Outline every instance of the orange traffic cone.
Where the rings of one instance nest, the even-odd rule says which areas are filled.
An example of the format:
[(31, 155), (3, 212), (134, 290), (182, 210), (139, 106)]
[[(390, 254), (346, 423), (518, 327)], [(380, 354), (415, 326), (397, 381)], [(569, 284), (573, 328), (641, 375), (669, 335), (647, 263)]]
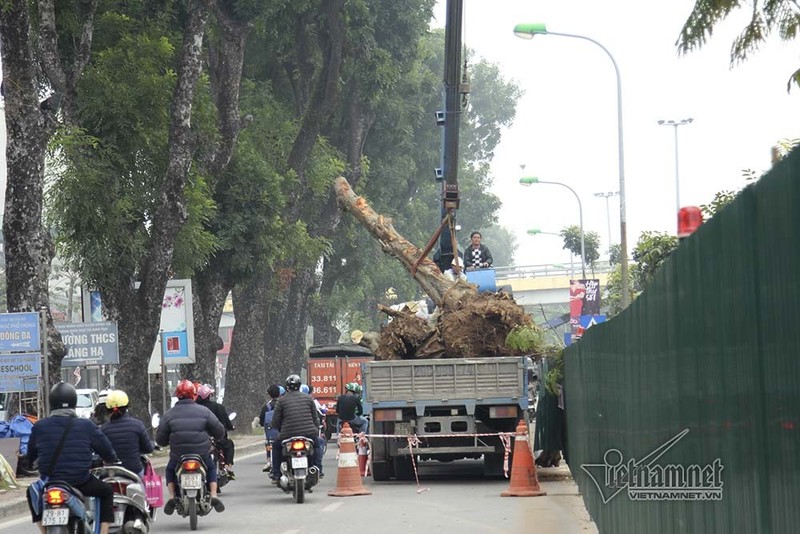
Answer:
[(528, 439), (528, 429), (526, 423), (521, 419), (516, 430), (515, 442), (513, 454), (510, 483), (509, 489), (501, 493), (502, 497), (515, 496), (521, 496), (525, 497), (546, 495), (545, 491), (541, 489), (538, 480), (534, 461)]
[(346, 496), (371, 495), (370, 491), (364, 488), (359, 470), (359, 463), (352, 431), (348, 423), (344, 423), (339, 439), (340, 447), (338, 459), (337, 485), (335, 489), (328, 492), (328, 496)]
[(369, 450), (367, 438), (363, 436), (359, 438), (357, 447), (358, 455), (358, 462), (360, 475), (363, 477), (369, 476), (369, 464), (368, 460), (369, 456)]

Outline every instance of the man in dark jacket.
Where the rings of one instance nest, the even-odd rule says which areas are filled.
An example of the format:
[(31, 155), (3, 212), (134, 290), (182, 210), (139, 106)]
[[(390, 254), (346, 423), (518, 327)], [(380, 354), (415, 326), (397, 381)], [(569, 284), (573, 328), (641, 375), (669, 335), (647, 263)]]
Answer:
[(141, 460), (141, 455), (153, 452), (154, 446), (142, 422), (127, 414), (129, 403), (128, 395), (123, 390), (115, 390), (107, 393), (106, 406), (110, 415), (110, 421), (102, 425), (101, 429), (112, 444), (124, 468), (137, 474), (141, 477), (144, 475), (144, 467)]
[(218, 441), (218, 446), (222, 449), (229, 478), (235, 481), (235, 474), (230, 468), (234, 463), (234, 456), (235, 450), (233, 441), (228, 437), (228, 432), (235, 429), (230, 419), (226, 407), (212, 399), (215, 391), (213, 387), (208, 384), (202, 384), (198, 390), (196, 403), (207, 408), (214, 414), (225, 429), (225, 437)]
[[(279, 431), (278, 437), (273, 444), (272, 457), (273, 463), (271, 478), (275, 481), (280, 479), (280, 466), (283, 460), (282, 441), (297, 436), (302, 436), (311, 439), (316, 446), (318, 442), (320, 423), (318, 413), (312, 397), (308, 394), (299, 391), (302, 381), (298, 375), (290, 375), (286, 381), (286, 394), (278, 399), (272, 419), (272, 427)], [(322, 447), (314, 446), (314, 465), (322, 472)]]
[(346, 421), (354, 433), (367, 432), (367, 421), (363, 416), (363, 408), (361, 398), (356, 395), (357, 387), (357, 383), (348, 383), (345, 387), (345, 394), (338, 397), (337, 401), (336, 410), (339, 421), (338, 430), (339, 432)]
[[(117, 456), (111, 444), (104, 434), (90, 420), (77, 417), (75, 410), (77, 402), (77, 392), (73, 386), (64, 382), (54, 385), (49, 394), (50, 416), (37, 421), (33, 426), (29, 439), (26, 459), (29, 465), (38, 460), (40, 474), (54, 480), (65, 481), (86, 496), (97, 496), (100, 500), (100, 511), (101, 533), (107, 534), (110, 523), (114, 521), (113, 502), (113, 488), (90, 475), (93, 453), (97, 453), (104, 461), (112, 463), (117, 461)], [(32, 503), (32, 496), (29, 490), (28, 501), (33, 521), (44, 532), (41, 522), (41, 503)], [(63, 437), (63, 445), (56, 459), (54, 456)]]
[(475, 231), (470, 234), (471, 244), (464, 252), (464, 261), (467, 269), (472, 269), (487, 268), (492, 267), (493, 259), (489, 248), (481, 243), (482, 236), (480, 232)]
[(224, 504), (217, 497), (217, 470), (210, 453), (211, 449), (210, 437), (222, 439), (225, 433), (224, 428), (211, 411), (195, 403), (196, 391), (194, 384), (187, 380), (181, 380), (175, 389), (175, 396), (179, 399), (174, 407), (169, 410), (161, 420), (156, 433), (156, 442), (162, 446), (170, 445), (170, 458), (165, 470), (165, 476), (170, 494), (170, 499), (165, 503), (164, 514), (172, 515), (177, 503), (175, 496), (176, 475), (175, 471), (183, 455), (194, 454), (201, 456), (206, 468), (206, 475), (211, 497), (211, 504), (218, 513), (225, 510)]

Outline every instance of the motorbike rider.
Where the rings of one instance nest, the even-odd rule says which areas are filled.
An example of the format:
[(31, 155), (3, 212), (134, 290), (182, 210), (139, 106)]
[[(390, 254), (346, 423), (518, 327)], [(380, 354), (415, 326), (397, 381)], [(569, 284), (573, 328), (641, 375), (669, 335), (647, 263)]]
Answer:
[[(112, 487), (91, 475), (90, 471), (95, 453), (108, 463), (114, 463), (118, 461), (116, 453), (108, 439), (95, 424), (89, 420), (78, 417), (75, 410), (77, 403), (77, 391), (71, 384), (60, 382), (50, 390), (48, 399), (51, 415), (38, 421), (33, 425), (29, 439), (26, 460), (30, 466), (38, 459), (39, 473), (45, 478), (66, 482), (86, 496), (95, 496), (100, 499), (99, 514), (101, 534), (107, 534), (114, 519)], [(43, 533), (45, 529), (41, 524), (42, 513), (40, 502), (34, 506), (32, 494), (30, 490), (26, 493), (33, 520)], [(63, 437), (63, 445), (56, 459), (54, 458)]]
[(228, 431), (233, 431), (234, 427), (225, 406), (211, 399), (215, 392), (214, 388), (208, 384), (202, 384), (197, 391), (197, 404), (206, 407), (214, 414), (225, 429), (225, 437), (217, 442), (223, 453), (228, 476), (231, 480), (235, 480), (235, 474), (231, 468), (234, 463), (235, 446), (233, 441), (228, 437)]
[(262, 408), (259, 417), (259, 424), (265, 429), (265, 440), (266, 464), (262, 471), (269, 472), (272, 467), (272, 444), (278, 435), (278, 430), (272, 427), (272, 419), (274, 415), (274, 409), (278, 399), (285, 391), (284, 387), (273, 384), (268, 387), (267, 391), (269, 399)]
[(153, 452), (154, 446), (142, 422), (128, 414), (129, 398), (123, 390), (113, 390), (108, 394), (105, 404), (110, 414), (110, 420), (100, 428), (112, 444), (124, 468), (136, 474), (141, 478), (144, 474), (144, 466), (141, 459), (141, 455)]
[(363, 409), (360, 397), (357, 394), (359, 386), (352, 382), (345, 385), (345, 394), (338, 396), (336, 410), (339, 420), (338, 430), (341, 431), (343, 423), (347, 422), (354, 433), (367, 432), (367, 421), (363, 416)]
[[(282, 441), (297, 436), (307, 437), (317, 445), (320, 427), (318, 412), (311, 396), (300, 391), (302, 385), (300, 376), (293, 374), (286, 378), (286, 394), (278, 399), (272, 419), (272, 427), (277, 429), (279, 433), (273, 444), (272, 457), (273, 463), (271, 475), (273, 482), (277, 484), (280, 478), (280, 468), (283, 458)], [(322, 478), (322, 448), (315, 445), (313, 462), (318, 469)]]
[(224, 511), (225, 506), (217, 496), (217, 470), (211, 456), (211, 437), (218, 440), (224, 437), (225, 429), (211, 411), (195, 402), (196, 388), (191, 381), (184, 379), (178, 383), (174, 395), (178, 400), (174, 407), (167, 411), (161, 420), (156, 433), (156, 442), (162, 446), (170, 445), (170, 458), (165, 470), (165, 477), (171, 498), (164, 504), (164, 512), (167, 516), (172, 514), (178, 501), (176, 497), (176, 476), (175, 471), (182, 455), (195, 454), (201, 457), (206, 468), (206, 475), (211, 497), (211, 503), (217, 513)]
[(89, 419), (98, 426), (101, 426), (107, 422), (108, 422), (110, 413), (106, 405), (106, 401), (110, 390), (104, 389), (98, 393), (98, 402), (93, 411)]

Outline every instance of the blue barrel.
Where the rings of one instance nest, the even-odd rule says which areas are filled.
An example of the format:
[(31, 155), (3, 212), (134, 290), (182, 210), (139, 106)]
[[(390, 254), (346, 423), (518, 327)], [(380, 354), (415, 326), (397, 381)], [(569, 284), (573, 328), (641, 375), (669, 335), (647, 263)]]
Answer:
[(494, 269), (488, 268), (490, 269), (483, 269), (466, 271), (466, 276), (469, 283), (477, 285), (479, 292), (496, 292), (496, 275)]

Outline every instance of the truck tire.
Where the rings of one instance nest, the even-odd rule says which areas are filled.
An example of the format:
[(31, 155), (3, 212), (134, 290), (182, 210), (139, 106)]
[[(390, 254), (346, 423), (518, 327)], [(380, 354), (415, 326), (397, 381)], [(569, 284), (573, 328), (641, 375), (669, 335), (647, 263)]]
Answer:
[(395, 456), (393, 460), (395, 479), (405, 481), (414, 479), (414, 470), (410, 456), (403, 455), (403, 456)]
[(393, 477), (393, 472), (391, 463), (383, 461), (379, 462), (373, 461), (371, 467), (372, 477), (374, 481), (379, 482), (388, 481)]
[(484, 454), (483, 463), (483, 473), (485, 477), (496, 477), (503, 476), (503, 464), (504, 454), (492, 453), (490, 454)]

